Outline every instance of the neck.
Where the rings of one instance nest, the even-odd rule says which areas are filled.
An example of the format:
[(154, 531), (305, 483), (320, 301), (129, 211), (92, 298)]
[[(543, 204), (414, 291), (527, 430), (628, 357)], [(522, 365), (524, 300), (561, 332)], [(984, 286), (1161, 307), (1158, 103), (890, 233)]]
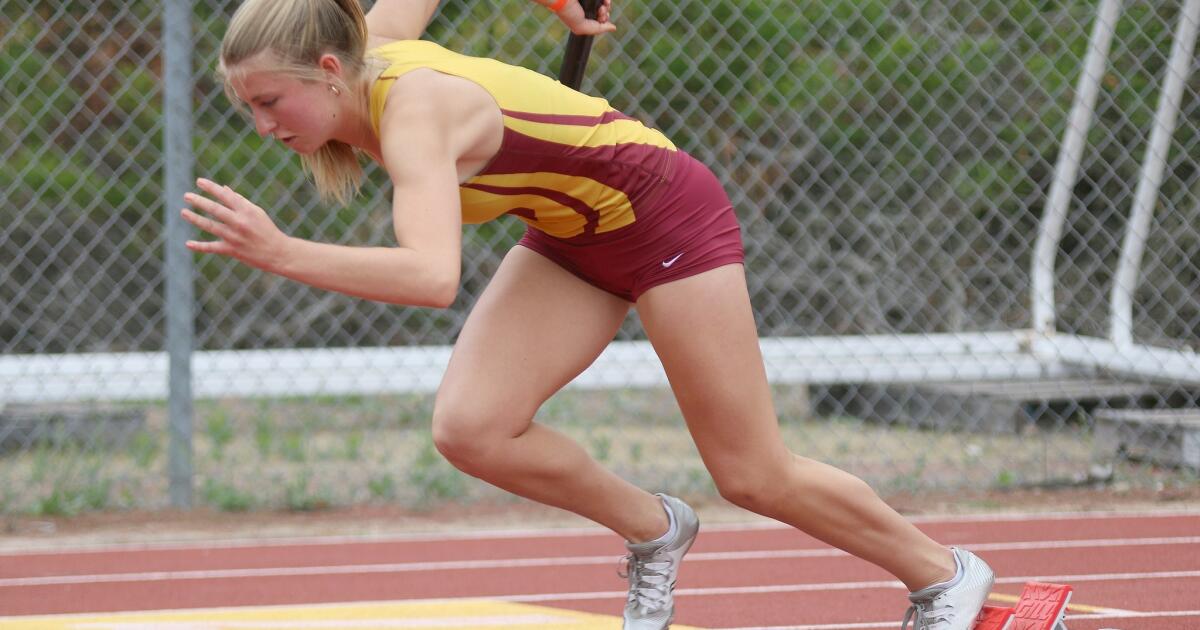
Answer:
[(380, 139), (371, 124), (370, 101), (370, 89), (378, 75), (383, 69), (369, 64), (364, 74), (366, 78), (351, 89), (346, 107), (342, 110), (344, 123), (335, 135), (335, 139), (350, 145), (366, 153), (382, 165), (382, 155)]

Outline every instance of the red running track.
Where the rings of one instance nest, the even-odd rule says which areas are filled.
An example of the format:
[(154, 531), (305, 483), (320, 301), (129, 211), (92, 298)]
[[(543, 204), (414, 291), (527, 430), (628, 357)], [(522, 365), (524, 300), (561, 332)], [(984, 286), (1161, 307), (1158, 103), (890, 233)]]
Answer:
[[(338, 602), (482, 597), (619, 616), (625, 583), (615, 574), (624, 547), (606, 532), (574, 530), (376, 538), (328, 538), (115, 547), (0, 553), (0, 616)], [(1155, 512), (1138, 514), (985, 515), (916, 521), (939, 542), (971, 548), (991, 563), (998, 575), (993, 604), (1008, 605), (1027, 579), (1068, 583), (1076, 587), (1068, 620), (1070, 630), (1200, 628), (1200, 512)], [(780, 525), (706, 526), (684, 563), (677, 592), (677, 623), (705, 628), (774, 629), (897, 628), (907, 606), (904, 589), (883, 571)]]

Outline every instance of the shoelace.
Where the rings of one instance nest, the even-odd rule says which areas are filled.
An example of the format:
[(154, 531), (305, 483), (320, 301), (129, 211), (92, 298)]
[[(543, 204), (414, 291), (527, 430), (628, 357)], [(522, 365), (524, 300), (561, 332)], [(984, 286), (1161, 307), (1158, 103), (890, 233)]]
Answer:
[(666, 607), (670, 596), (671, 586), (668, 575), (672, 565), (669, 559), (657, 562), (649, 560), (653, 558), (641, 559), (633, 554), (628, 554), (622, 559), (617, 572), (620, 577), (629, 579), (631, 585), (627, 600), (628, 603), (633, 603), (646, 613), (656, 612)]
[(927, 603), (914, 603), (907, 611), (900, 630), (906, 630), (909, 626), (910, 620), (914, 622), (913, 630), (934, 630), (945, 627), (950, 621), (951, 607), (933, 608)]

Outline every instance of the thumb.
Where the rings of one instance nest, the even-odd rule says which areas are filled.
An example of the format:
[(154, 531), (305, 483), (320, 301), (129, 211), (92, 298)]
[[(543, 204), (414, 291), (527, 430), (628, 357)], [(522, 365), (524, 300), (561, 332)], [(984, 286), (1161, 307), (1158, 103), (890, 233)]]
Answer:
[(615, 25), (611, 23), (603, 23), (592, 20), (584, 20), (571, 29), (574, 34), (579, 35), (597, 35), (605, 33), (615, 32), (617, 29)]

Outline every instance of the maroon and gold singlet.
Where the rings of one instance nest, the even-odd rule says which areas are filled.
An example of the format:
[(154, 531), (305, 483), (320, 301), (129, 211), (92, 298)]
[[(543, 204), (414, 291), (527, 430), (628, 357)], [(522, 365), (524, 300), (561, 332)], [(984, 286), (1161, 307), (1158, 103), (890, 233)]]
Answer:
[(389, 64), (370, 89), (371, 120), (377, 133), (391, 82), (411, 70), (427, 68), (473, 81), (489, 92), (501, 109), (504, 128), (500, 150), (481, 172), (459, 185), (463, 223), (482, 223), (506, 214), (517, 216), (530, 227), (520, 244), (544, 255), (598, 287), (632, 301), (650, 287), (743, 259), (740, 233), (725, 191), (705, 167), (677, 148), (662, 133), (612, 108), (605, 99), (586, 96), (534, 71), (489, 59), (464, 56), (427, 41), (403, 40), (374, 49), (368, 54)]

